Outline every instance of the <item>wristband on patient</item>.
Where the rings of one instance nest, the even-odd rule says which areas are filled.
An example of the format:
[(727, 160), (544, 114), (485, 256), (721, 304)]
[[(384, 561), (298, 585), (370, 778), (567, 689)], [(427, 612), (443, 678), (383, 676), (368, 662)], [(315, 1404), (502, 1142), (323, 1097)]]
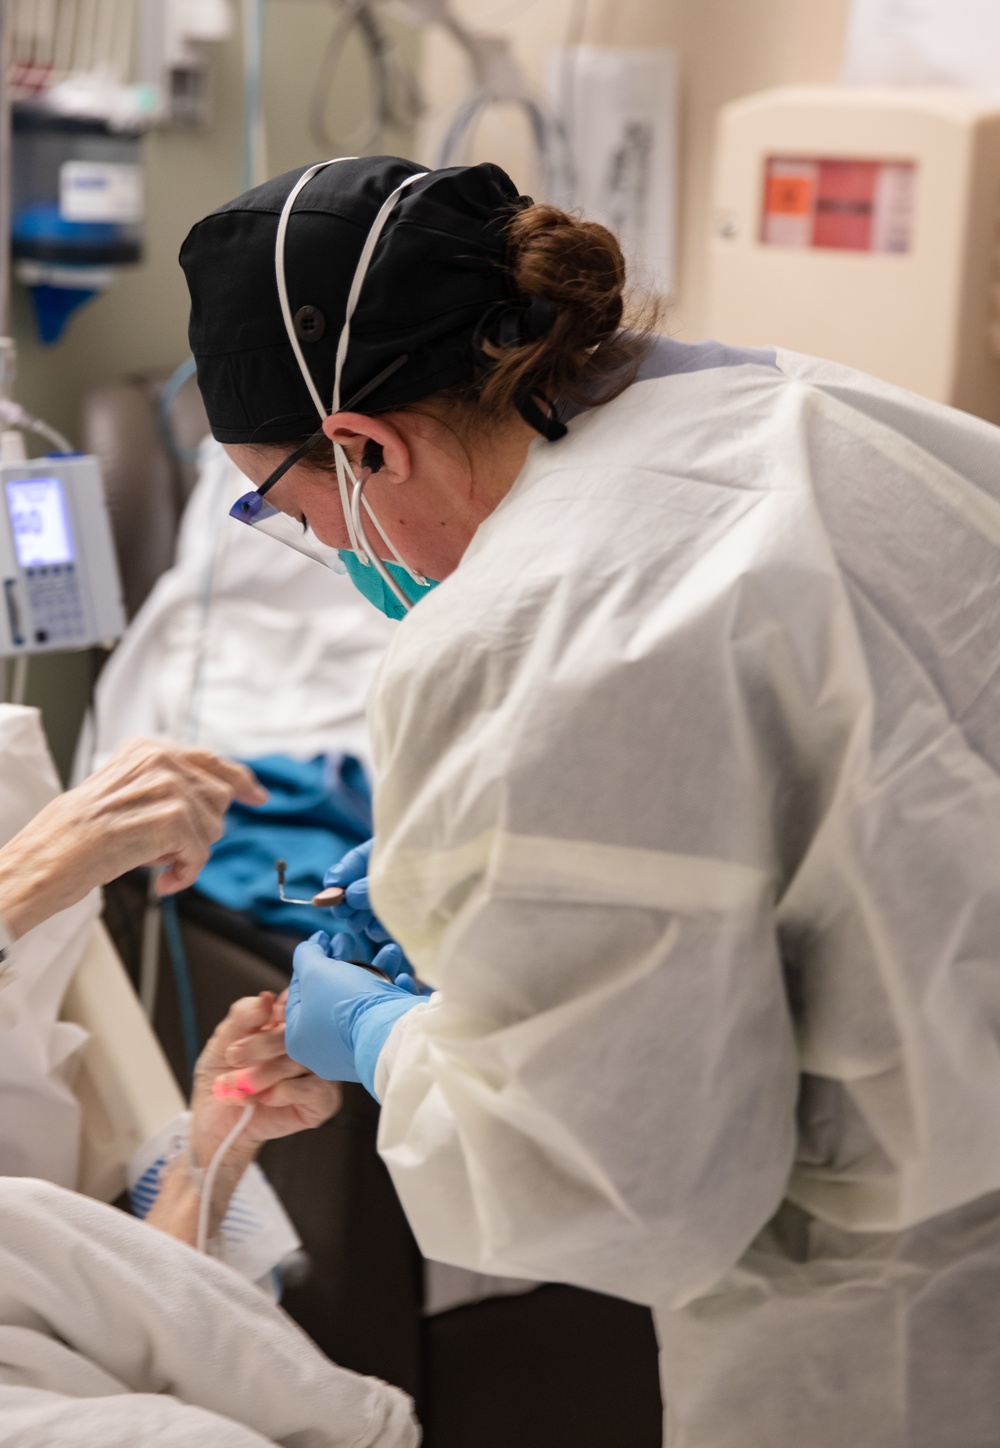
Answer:
[[(234, 1192), (218, 1234), (216, 1256), (238, 1273), (277, 1297), (274, 1273), (285, 1260), (300, 1253), (301, 1242), (281, 1202), (258, 1164), (250, 1164)], [(145, 1219), (157, 1198), (164, 1175), (171, 1167), (183, 1163), (194, 1186), (200, 1191), (206, 1185), (204, 1168), (193, 1166), (190, 1153), (190, 1113), (185, 1111), (143, 1144), (133, 1155), (127, 1167), (127, 1179), (133, 1214)]]

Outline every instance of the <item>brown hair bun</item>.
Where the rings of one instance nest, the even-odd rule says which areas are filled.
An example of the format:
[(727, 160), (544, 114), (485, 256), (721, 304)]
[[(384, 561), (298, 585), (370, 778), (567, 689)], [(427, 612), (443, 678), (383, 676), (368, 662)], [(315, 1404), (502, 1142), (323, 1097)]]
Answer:
[(508, 225), (508, 267), (516, 294), (548, 304), (554, 316), (550, 327), (542, 336), (509, 347), (485, 339), (483, 349), (495, 362), (474, 389), (463, 389), (465, 404), (494, 417), (506, 413), (524, 393), (554, 401), (562, 398), (579, 405), (593, 405), (610, 400), (629, 385), (647, 348), (656, 315), (650, 316), (636, 330), (620, 331), (626, 307), (626, 263), (618, 240), (606, 227), (546, 204), (533, 204), (515, 213)]

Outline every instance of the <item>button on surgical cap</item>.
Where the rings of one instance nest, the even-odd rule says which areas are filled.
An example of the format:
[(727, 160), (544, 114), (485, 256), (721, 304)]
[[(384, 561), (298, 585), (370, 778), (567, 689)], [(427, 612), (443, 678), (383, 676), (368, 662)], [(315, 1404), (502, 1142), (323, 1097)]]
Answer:
[[(413, 182), (400, 197), (377, 244), (352, 323), (340, 394), (347, 400), (405, 355), (407, 360), (364, 398), (365, 412), (386, 411), (471, 379), (476, 365), (472, 337), (486, 310), (513, 294), (505, 266), (505, 227), (513, 212), (529, 203), (499, 167), (485, 164), (436, 170)], [(315, 430), (317, 413), (295, 359), (281, 315), (275, 273), (275, 244), (279, 213), (304, 168), (268, 181), (211, 214), (191, 229), (180, 254), (192, 300), (189, 338), (213, 435), (221, 442), (288, 442)], [(285, 240), (285, 267), (291, 311), (310, 372), (322, 398), (332, 399), (336, 349), (356, 265), (376, 214), (393, 189), (423, 168), (394, 157), (368, 157), (338, 162), (315, 175), (296, 200)]]

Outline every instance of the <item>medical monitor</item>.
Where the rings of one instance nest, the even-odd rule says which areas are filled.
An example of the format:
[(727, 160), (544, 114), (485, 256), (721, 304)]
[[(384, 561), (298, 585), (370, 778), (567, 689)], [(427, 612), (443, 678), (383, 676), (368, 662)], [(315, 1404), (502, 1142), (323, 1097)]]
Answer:
[(97, 459), (81, 456), (55, 456), (33, 461), (0, 463), (0, 480), (5, 507), (0, 508), (0, 565), (4, 599), (0, 609), (0, 656), (86, 648), (118, 639), (125, 626), (118, 569)]
[(17, 560), (22, 569), (73, 563), (75, 555), (63, 485), (58, 478), (50, 477), (8, 480), (5, 486)]

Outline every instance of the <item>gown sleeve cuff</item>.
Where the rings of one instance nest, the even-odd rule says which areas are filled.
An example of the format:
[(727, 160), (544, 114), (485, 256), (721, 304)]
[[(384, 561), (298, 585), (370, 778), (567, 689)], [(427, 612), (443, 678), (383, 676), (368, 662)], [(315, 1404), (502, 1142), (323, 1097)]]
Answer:
[(424, 1000), (396, 1020), (379, 1054), (375, 1067), (372, 1093), (381, 1104), (387, 1089), (392, 1071), (401, 1046), (407, 1021), (413, 1019), (414, 1015), (423, 1012), (429, 1002)]

